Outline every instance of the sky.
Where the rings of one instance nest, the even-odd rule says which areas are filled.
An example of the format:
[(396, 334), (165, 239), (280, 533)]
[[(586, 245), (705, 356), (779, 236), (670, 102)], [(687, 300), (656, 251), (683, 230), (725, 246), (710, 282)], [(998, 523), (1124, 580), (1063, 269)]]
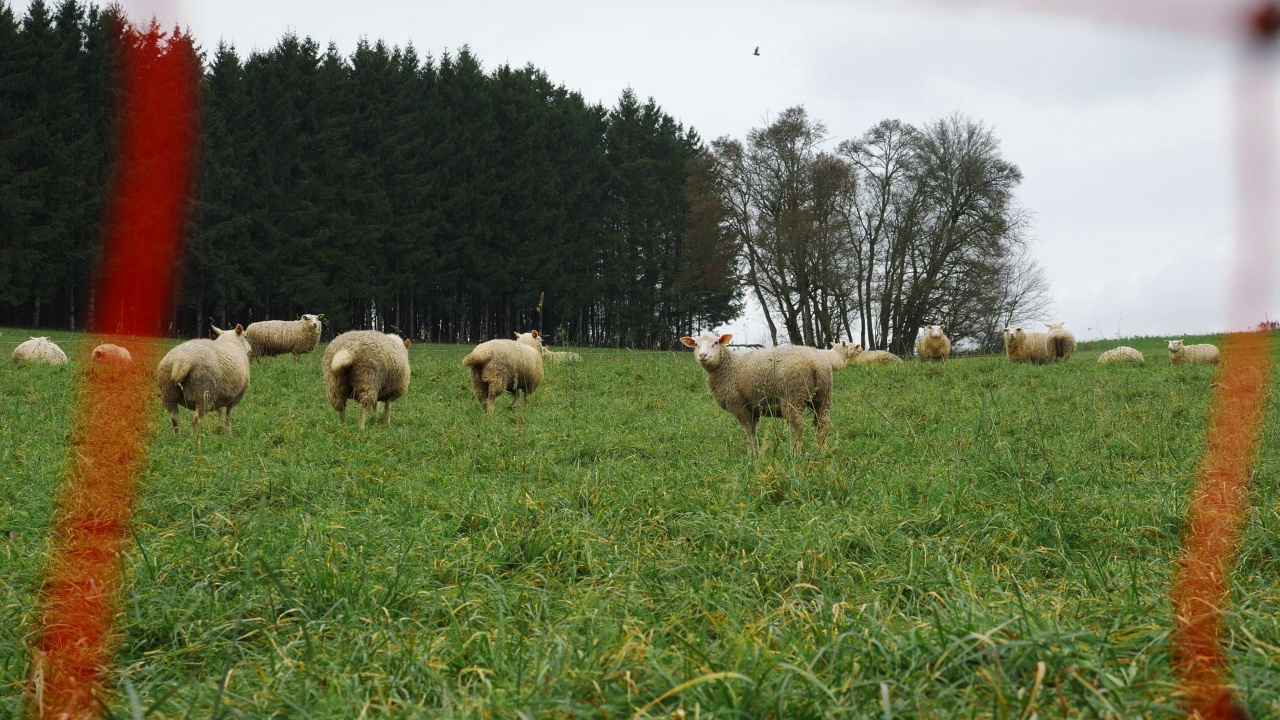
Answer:
[[(438, 55), (467, 45), (486, 67), (535, 65), (556, 82), (611, 107), (628, 86), (709, 141), (723, 135), (741, 138), (790, 106), (801, 105), (829, 128), (831, 148), (888, 117), (919, 125), (958, 111), (993, 128), (1005, 155), (1025, 173), (1017, 199), (1032, 215), (1032, 250), (1046, 272), (1054, 300), (1052, 320), (1062, 320), (1082, 339), (1144, 335), (1181, 336), (1241, 326), (1242, 318), (1280, 317), (1276, 294), (1259, 291), (1246, 311), (1228, 318), (1228, 298), (1236, 266), (1264, 267), (1251, 256), (1237, 256), (1238, 195), (1232, 103), (1245, 43), (1225, 30), (1238, 18), (1224, 0), (1024, 0), (1020, 2), (893, 0), (690, 1), (412, 2), (401, 0), (227, 0), (180, 3), (134, 0), (122, 3), (135, 20), (155, 14), (166, 25), (181, 23), (210, 53), (222, 39), (242, 53), (268, 49), (288, 30), (351, 53), (361, 36)], [(725, 329), (742, 342), (768, 341), (756, 307)], [(1254, 143), (1245, 152), (1275, 167), (1271, 147)], [(1073, 16), (1054, 11), (1054, 6), (1086, 9)]]

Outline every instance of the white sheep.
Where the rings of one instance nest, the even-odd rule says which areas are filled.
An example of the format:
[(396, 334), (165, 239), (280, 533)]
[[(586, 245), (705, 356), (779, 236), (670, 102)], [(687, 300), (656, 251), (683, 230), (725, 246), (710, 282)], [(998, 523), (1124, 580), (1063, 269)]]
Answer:
[(345, 409), (348, 398), (356, 400), (360, 407), (359, 428), (364, 429), (366, 413), (376, 418), (377, 402), (383, 402), (383, 423), (390, 425), (390, 403), (406, 394), (410, 383), (410, 365), (408, 351), (411, 341), (394, 334), (386, 334), (375, 331), (349, 331), (336, 337), (327, 347), (322, 360), (328, 400), (338, 413), (341, 422), (345, 423)]
[(514, 397), (508, 409), (516, 406), (522, 391), (526, 406), (529, 397), (544, 380), (542, 347), (539, 333), (535, 330), (524, 334), (516, 334), (517, 340), (494, 339), (480, 344), (463, 359), (462, 364), (469, 369), (474, 394), (487, 412), (492, 412), (495, 400), (505, 392), (510, 392)]
[(68, 364), (68, 358), (59, 346), (50, 340), (48, 336), (32, 337), (18, 345), (13, 352), (11, 358), (16, 365), (34, 364), (63, 365)]
[(1220, 355), (1218, 348), (1211, 344), (1184, 345), (1183, 339), (1167, 340), (1170, 364), (1218, 364)]
[(1042, 364), (1051, 362), (1055, 359), (1048, 347), (1048, 337), (1046, 333), (1040, 332), (1027, 331), (1020, 326), (1016, 325), (1004, 328), (1004, 340), (1007, 357), (1013, 362), (1030, 362), (1036, 364)]
[(132, 357), (130, 351), (123, 347), (114, 344), (106, 343), (102, 343), (95, 347), (91, 354), (91, 361), (101, 363), (132, 362)]
[(948, 358), (951, 350), (951, 343), (945, 332), (945, 325), (928, 325), (917, 343), (917, 356), (920, 361), (936, 360), (944, 363)]
[(781, 417), (790, 425), (795, 447), (800, 449), (804, 426), (803, 409), (812, 409), (818, 445), (824, 445), (831, 426), (830, 415), (832, 400), (832, 369), (830, 360), (818, 349), (800, 346), (781, 346), (738, 354), (727, 346), (733, 335), (726, 334), (721, 336), (702, 335), (697, 338), (681, 337), (681, 343), (695, 349), (695, 359), (706, 374), (708, 388), (719, 406), (734, 416), (746, 433), (750, 454), (758, 454), (757, 427), (760, 417)]
[(223, 424), (227, 430), (231, 429), (231, 411), (242, 400), (249, 383), (249, 345), (242, 325), (237, 324), (233, 330), (224, 331), (215, 327), (216, 340), (198, 339), (182, 343), (171, 350), (162, 358), (157, 369), (157, 382), (162, 401), (169, 413), (174, 431), (178, 431), (179, 406), (193, 410), (192, 430), (198, 434), (201, 415), (224, 408)]
[(854, 345), (845, 340), (831, 341), (831, 347), (827, 349), (823, 349), (819, 350), (830, 362), (833, 371), (838, 372), (844, 370), (853, 352)]
[(1076, 338), (1072, 333), (1064, 328), (1064, 322), (1044, 323), (1048, 329), (1046, 333), (1046, 347), (1054, 360), (1067, 361), (1074, 353), (1076, 349)]
[(562, 364), (582, 361), (581, 355), (575, 352), (569, 351), (553, 351), (546, 347), (541, 347), (541, 353), (544, 363), (549, 364)]
[(288, 353), (292, 353), (297, 363), (301, 354), (311, 353), (318, 343), (321, 334), (323, 313), (321, 314), (303, 314), (297, 321), (266, 320), (250, 324), (246, 330), (246, 335), (252, 348), (250, 355), (251, 359)]
[(863, 351), (861, 344), (855, 344), (850, 348), (849, 355), (849, 359), (860, 365), (881, 365), (901, 363), (902, 359), (890, 352), (883, 350), (877, 350)]
[(1124, 346), (1119, 346), (1104, 352), (1098, 357), (1097, 364), (1112, 364), (1135, 363), (1145, 364), (1145, 360), (1143, 354), (1135, 348)]

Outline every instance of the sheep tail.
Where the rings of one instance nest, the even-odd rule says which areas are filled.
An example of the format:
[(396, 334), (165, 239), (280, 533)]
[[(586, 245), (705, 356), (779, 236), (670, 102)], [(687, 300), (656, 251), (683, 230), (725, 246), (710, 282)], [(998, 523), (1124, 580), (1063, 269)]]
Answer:
[(186, 357), (177, 357), (171, 367), (170, 377), (173, 383), (180, 387), (184, 383), (192, 368), (192, 363), (190, 358)]
[(344, 348), (337, 351), (331, 360), (330, 367), (331, 371), (336, 372), (340, 372), (353, 364), (355, 358), (353, 354), (349, 349)]

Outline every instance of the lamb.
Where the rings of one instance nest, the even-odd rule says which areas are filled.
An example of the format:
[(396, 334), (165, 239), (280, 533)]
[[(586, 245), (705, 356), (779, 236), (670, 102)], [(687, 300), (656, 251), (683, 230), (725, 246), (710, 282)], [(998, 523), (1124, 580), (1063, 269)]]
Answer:
[(854, 346), (847, 341), (831, 341), (831, 348), (819, 351), (831, 362), (832, 371), (841, 371), (845, 368), (850, 357)]
[(709, 390), (721, 408), (732, 414), (746, 432), (750, 455), (759, 453), (756, 430), (760, 417), (782, 417), (791, 427), (794, 447), (799, 450), (804, 429), (803, 407), (812, 409), (818, 445), (824, 445), (831, 427), (830, 412), (832, 401), (832, 369), (830, 361), (820, 350), (801, 346), (782, 346), (740, 354), (727, 347), (733, 335), (681, 337), (682, 344), (695, 349), (695, 358), (705, 372)]
[(945, 362), (949, 356), (951, 348), (951, 343), (945, 332), (945, 325), (927, 325), (925, 332), (917, 342), (917, 356), (920, 361), (934, 360)]
[(522, 390), (526, 406), (529, 397), (544, 380), (542, 347), (539, 332), (535, 331), (517, 335), (517, 340), (495, 339), (480, 344), (463, 359), (462, 364), (469, 369), (474, 394), (487, 412), (492, 412), (495, 399), (508, 391), (514, 396), (508, 410), (516, 405)]
[(390, 403), (406, 394), (411, 380), (408, 350), (411, 340), (375, 331), (349, 331), (338, 336), (328, 345), (322, 360), (328, 400), (339, 414), (340, 422), (345, 423), (345, 408), (348, 399), (355, 399), (360, 406), (359, 428), (364, 429), (366, 413), (376, 418), (377, 402), (383, 402), (383, 423), (390, 426)]
[(542, 346), (541, 351), (543, 362), (547, 364), (556, 364), (569, 363), (581, 361), (581, 355), (575, 352), (569, 351), (554, 351)]
[(270, 320), (251, 323), (246, 330), (246, 335), (252, 348), (250, 356), (251, 359), (288, 353), (292, 353), (297, 363), (301, 355), (313, 352), (320, 338), (324, 314), (302, 314), (299, 320), (293, 321)]
[(849, 359), (860, 365), (881, 365), (901, 363), (902, 359), (890, 352), (883, 350), (878, 350), (864, 351), (860, 343), (852, 346), (849, 352)]
[(1098, 359), (1098, 364), (1146, 363), (1144, 357), (1141, 352), (1134, 348), (1126, 346), (1119, 346), (1101, 354)]
[(63, 365), (68, 364), (68, 358), (61, 348), (50, 340), (49, 335), (40, 337), (32, 337), (18, 345), (13, 352), (11, 358), (16, 365), (34, 364)]
[(1048, 347), (1048, 337), (1046, 333), (1027, 331), (1016, 325), (1004, 328), (1004, 339), (1007, 357), (1013, 362), (1030, 362), (1036, 364), (1044, 364), (1055, 360)]
[(193, 410), (192, 430), (198, 434), (200, 418), (206, 413), (224, 408), (223, 425), (229, 431), (231, 427), (231, 411), (242, 400), (249, 383), (249, 360), (250, 346), (242, 325), (237, 324), (233, 330), (224, 331), (213, 326), (217, 336), (216, 340), (198, 339), (184, 342), (169, 351), (161, 360), (157, 369), (157, 383), (162, 401), (170, 415), (174, 432), (178, 431), (179, 406)]
[(91, 356), (92, 361), (101, 363), (132, 362), (132, 356), (128, 349), (114, 344), (106, 343), (102, 343), (93, 349)]
[(1184, 345), (1182, 340), (1167, 340), (1170, 362), (1172, 364), (1219, 364), (1219, 349), (1211, 344)]
[(1064, 322), (1044, 323), (1048, 329), (1046, 336), (1047, 347), (1054, 360), (1067, 361), (1074, 354), (1076, 347), (1076, 340), (1073, 334), (1064, 328)]

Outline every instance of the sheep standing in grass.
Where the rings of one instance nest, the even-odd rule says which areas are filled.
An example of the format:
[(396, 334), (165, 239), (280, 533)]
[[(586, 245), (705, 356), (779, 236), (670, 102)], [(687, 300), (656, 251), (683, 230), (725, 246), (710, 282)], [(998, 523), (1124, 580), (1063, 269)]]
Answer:
[(505, 392), (510, 392), (513, 396), (509, 409), (515, 406), (522, 390), (526, 406), (529, 397), (544, 380), (542, 347), (539, 332), (532, 331), (518, 335), (516, 340), (495, 339), (479, 344), (461, 363), (469, 369), (473, 390), (486, 412), (492, 412), (495, 400)]
[(923, 336), (917, 341), (917, 356), (920, 361), (934, 360), (945, 362), (949, 356), (951, 348), (951, 343), (945, 332), (945, 325), (928, 325)]
[(63, 365), (68, 364), (68, 358), (59, 346), (52, 342), (48, 336), (33, 337), (17, 346), (13, 352), (11, 358), (16, 365), (34, 364)]
[(901, 363), (902, 359), (889, 351), (879, 350), (863, 351), (861, 344), (855, 344), (850, 348), (848, 358), (859, 365), (883, 365)]
[(831, 348), (820, 351), (830, 362), (833, 371), (842, 371), (846, 366), (852, 352), (854, 345), (845, 340), (831, 341)]
[(1170, 364), (1218, 364), (1220, 355), (1218, 347), (1210, 344), (1184, 345), (1184, 340), (1167, 340)]
[(305, 314), (295, 321), (270, 320), (251, 323), (246, 330), (246, 335), (252, 348), (250, 355), (251, 359), (288, 353), (292, 353), (297, 363), (301, 355), (312, 352), (320, 339), (323, 314)]
[(231, 410), (242, 400), (249, 382), (249, 358), (250, 346), (243, 327), (239, 324), (232, 330), (225, 331), (213, 328), (218, 335), (216, 340), (198, 339), (185, 342), (172, 349), (162, 358), (157, 369), (157, 382), (162, 401), (170, 415), (174, 431), (178, 431), (179, 406), (193, 410), (192, 430), (198, 434), (201, 415), (224, 408), (223, 424), (226, 429), (231, 429)]
[(104, 343), (95, 347), (90, 355), (93, 362), (103, 363), (128, 362), (132, 361), (131, 353), (125, 348), (114, 344)]
[(1046, 333), (1046, 347), (1054, 360), (1067, 361), (1074, 353), (1076, 349), (1076, 340), (1073, 334), (1064, 328), (1064, 322), (1044, 323), (1048, 329)]
[(1102, 353), (1097, 360), (1098, 364), (1124, 364), (1129, 363), (1144, 364), (1145, 360), (1143, 354), (1135, 348), (1124, 346), (1120, 346)]
[(727, 347), (732, 335), (702, 335), (697, 338), (682, 337), (680, 342), (695, 349), (695, 358), (706, 374), (708, 387), (719, 406), (733, 415), (746, 432), (750, 454), (758, 454), (757, 427), (760, 417), (781, 417), (790, 425), (796, 450), (800, 449), (804, 426), (803, 410), (806, 406), (812, 410), (819, 445), (824, 445), (831, 425), (830, 412), (832, 401), (832, 369), (830, 360), (818, 349), (799, 346), (781, 346), (740, 354)]
[(359, 428), (364, 429), (366, 413), (376, 418), (377, 402), (383, 402), (383, 423), (390, 425), (390, 403), (406, 394), (410, 380), (410, 366), (408, 352), (411, 341), (394, 334), (386, 334), (375, 331), (350, 331), (337, 336), (327, 347), (322, 362), (328, 400), (338, 413), (341, 422), (345, 423), (345, 409), (348, 399), (355, 399), (360, 407)]
[(1004, 328), (1004, 340), (1007, 357), (1013, 362), (1029, 362), (1037, 364), (1043, 364), (1051, 362), (1055, 359), (1048, 348), (1048, 337), (1046, 333), (1027, 331), (1017, 325)]

